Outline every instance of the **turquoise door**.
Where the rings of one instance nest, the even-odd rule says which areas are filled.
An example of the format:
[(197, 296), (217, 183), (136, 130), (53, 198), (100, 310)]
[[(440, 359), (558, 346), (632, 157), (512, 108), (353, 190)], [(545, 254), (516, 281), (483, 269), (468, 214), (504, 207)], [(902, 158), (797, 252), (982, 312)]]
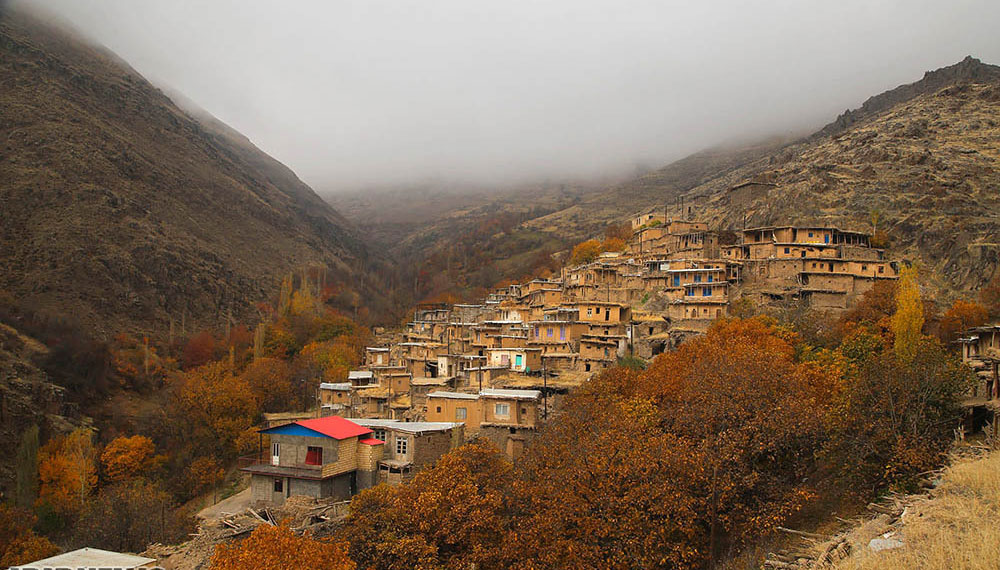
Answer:
[(516, 355), (515, 358), (515, 367), (521, 367), (523, 363), (523, 359), (522, 355)]

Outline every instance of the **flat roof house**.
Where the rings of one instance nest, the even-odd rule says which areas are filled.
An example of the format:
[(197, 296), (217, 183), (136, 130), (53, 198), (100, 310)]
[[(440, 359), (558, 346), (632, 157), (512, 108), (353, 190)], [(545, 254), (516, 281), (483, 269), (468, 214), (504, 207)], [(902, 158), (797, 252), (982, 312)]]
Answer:
[(464, 425), (459, 422), (404, 422), (396, 420), (374, 419), (358, 419), (353, 421), (372, 430), (376, 439), (386, 442), (385, 452), (378, 464), (379, 472), (378, 481), (393, 485), (409, 479), (419, 469), (433, 464), (443, 455), (464, 444)]
[(315, 498), (334, 498), (345, 499), (375, 483), (377, 464), (382, 457), (384, 442), (372, 437), (372, 430), (339, 416), (327, 416), (260, 430), (260, 434), (268, 436), (270, 443), (267, 453), (255, 458), (255, 463), (240, 470), (250, 474), (253, 502), (280, 504), (289, 496), (303, 495)]

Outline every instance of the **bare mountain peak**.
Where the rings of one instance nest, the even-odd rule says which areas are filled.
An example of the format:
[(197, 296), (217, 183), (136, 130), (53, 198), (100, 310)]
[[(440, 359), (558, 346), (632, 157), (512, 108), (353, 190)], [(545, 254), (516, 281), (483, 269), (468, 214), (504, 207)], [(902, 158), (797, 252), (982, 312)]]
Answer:
[(834, 121), (817, 132), (815, 136), (825, 136), (839, 133), (851, 125), (921, 95), (934, 92), (952, 85), (967, 83), (986, 83), (1000, 80), (1000, 66), (982, 63), (980, 60), (969, 55), (956, 64), (925, 72), (922, 79), (913, 83), (905, 84), (867, 99), (859, 109), (845, 111)]

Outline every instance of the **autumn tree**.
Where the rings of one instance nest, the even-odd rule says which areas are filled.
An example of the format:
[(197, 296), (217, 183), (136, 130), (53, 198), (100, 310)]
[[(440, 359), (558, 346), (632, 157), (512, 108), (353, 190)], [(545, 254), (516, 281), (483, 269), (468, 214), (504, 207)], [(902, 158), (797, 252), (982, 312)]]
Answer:
[(706, 535), (697, 518), (705, 503), (694, 489), (708, 485), (699, 463), (701, 455), (693, 445), (661, 430), (659, 413), (653, 401), (636, 393), (640, 372), (619, 368), (603, 374), (573, 394), (559, 420), (550, 424), (521, 460), (511, 499), (512, 527), (504, 544), (504, 555), (510, 567), (540, 569), (575, 568), (699, 568), (705, 558)]
[(120, 482), (142, 476), (147, 476), (158, 468), (163, 462), (164, 458), (156, 456), (155, 446), (150, 438), (142, 435), (136, 435), (129, 437), (119, 437), (111, 441), (105, 448), (101, 455), (101, 462), (106, 476), (110, 482)]
[(924, 306), (921, 300), (920, 295), (917, 270), (914, 266), (903, 270), (901, 274), (896, 295), (896, 309), (891, 320), (891, 327), (894, 337), (894, 350), (900, 361), (906, 362), (915, 358), (920, 342), (924, 321)]
[(89, 428), (79, 428), (67, 435), (52, 439), (39, 450), (39, 468), (40, 489), (37, 502), (47, 504), (58, 515), (65, 518), (74, 516), (80, 512), (97, 482), (97, 451), (93, 443), (93, 435)]
[(961, 400), (972, 384), (971, 371), (929, 337), (918, 338), (915, 350), (902, 356), (894, 350), (871, 351), (866, 355), (854, 360), (828, 413), (830, 438), (826, 446), (826, 456), (837, 468), (839, 476), (856, 495), (868, 498), (889, 487), (911, 489), (916, 475), (939, 466), (952, 439), (952, 431), (961, 417)]
[(349, 543), (351, 557), (363, 567), (389, 570), (436, 569), (499, 568), (503, 534), (505, 499), (510, 480), (512, 466), (494, 445), (482, 440), (461, 447), (442, 457), (434, 467), (420, 471), (409, 484), (393, 487), (380, 485), (360, 493), (352, 500), (350, 516), (345, 523), (342, 535)]
[(841, 319), (840, 326), (843, 331), (859, 326), (863, 326), (872, 330), (889, 331), (891, 319), (896, 309), (896, 293), (898, 289), (898, 283), (894, 280), (878, 280), (858, 301), (854, 307), (845, 312)]
[[(211, 560), (210, 570), (272, 570), (281, 568), (296, 569), (314, 568), (328, 570), (355, 570), (356, 564), (348, 558), (345, 544), (314, 539), (307, 533), (301, 536), (297, 535), (284, 523), (278, 526), (260, 525), (243, 542), (224, 543), (217, 546)], [(381, 542), (385, 537), (367, 537), (372, 542)]]
[(213, 360), (216, 356), (217, 342), (214, 336), (206, 330), (191, 337), (185, 345), (183, 350), (182, 361), (185, 369), (195, 368), (206, 364)]
[(718, 321), (705, 335), (683, 344), (678, 350), (659, 356), (643, 375), (643, 392), (656, 400), (662, 427), (665, 431), (690, 443), (700, 456), (699, 466), (707, 471), (708, 484), (699, 491), (708, 515), (701, 520), (708, 536), (707, 552), (711, 555), (725, 541), (740, 542), (770, 530), (803, 505), (810, 491), (801, 479), (812, 466), (812, 452), (823, 442), (824, 428), (820, 411), (829, 405), (840, 370), (835, 362), (819, 360), (799, 362), (796, 357), (795, 336), (762, 318)]
[(964, 331), (983, 324), (988, 320), (989, 315), (985, 307), (979, 303), (958, 299), (951, 306), (942, 318), (939, 325), (938, 334), (941, 341), (945, 343), (952, 343)]
[(626, 246), (626, 242), (619, 238), (607, 238), (602, 242), (601, 247), (602, 251), (613, 252), (619, 252), (624, 250)]
[(141, 479), (136, 479), (105, 486), (88, 502), (75, 526), (74, 538), (76, 542), (99, 548), (116, 551), (141, 552), (154, 542), (172, 544), (182, 542), (193, 529), (194, 525), (190, 516), (176, 509), (172, 496), (157, 483)]
[(53, 556), (58, 553), (59, 548), (46, 538), (35, 534), (32, 528), (36, 522), (35, 516), (31, 511), (14, 507), (5, 503), (0, 503), (0, 566), (5, 568), (25, 564)]
[(185, 374), (172, 402), (169, 411), (174, 429), (180, 431), (174, 435), (188, 448), (200, 454), (211, 453), (221, 458), (233, 459), (241, 450), (239, 443), (248, 431), (252, 431), (259, 415), (259, 405), (256, 397), (244, 378), (232, 375), (227, 363), (217, 362), (190, 371)]
[(190, 463), (185, 471), (185, 476), (188, 491), (193, 495), (198, 495), (214, 488), (222, 482), (225, 476), (225, 470), (215, 457), (199, 457)]
[(262, 411), (271, 412), (288, 411), (298, 406), (299, 404), (292, 377), (292, 369), (287, 361), (271, 358), (262, 358), (249, 364), (240, 374), (240, 381), (245, 383), (258, 402)]
[(572, 250), (569, 259), (569, 265), (579, 265), (591, 262), (597, 258), (603, 251), (602, 242), (592, 239), (577, 244)]

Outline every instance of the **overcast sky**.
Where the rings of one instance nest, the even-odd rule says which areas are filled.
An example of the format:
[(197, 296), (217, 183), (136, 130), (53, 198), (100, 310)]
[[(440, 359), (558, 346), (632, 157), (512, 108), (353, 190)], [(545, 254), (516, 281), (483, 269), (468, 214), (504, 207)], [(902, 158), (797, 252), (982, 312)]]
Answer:
[(577, 0), (321, 0), (308, 2), (100, 0), (38, 0), (120, 55), (155, 84), (180, 92), (291, 167), (319, 192), (414, 183), (435, 179), (485, 184), (525, 182), (543, 178), (582, 178), (632, 171), (637, 163), (656, 166), (722, 140), (813, 129), (874, 94), (920, 78), (923, 71), (955, 63), (968, 54), (1000, 64), (1000, 0), (788, 0), (766, 2)]

